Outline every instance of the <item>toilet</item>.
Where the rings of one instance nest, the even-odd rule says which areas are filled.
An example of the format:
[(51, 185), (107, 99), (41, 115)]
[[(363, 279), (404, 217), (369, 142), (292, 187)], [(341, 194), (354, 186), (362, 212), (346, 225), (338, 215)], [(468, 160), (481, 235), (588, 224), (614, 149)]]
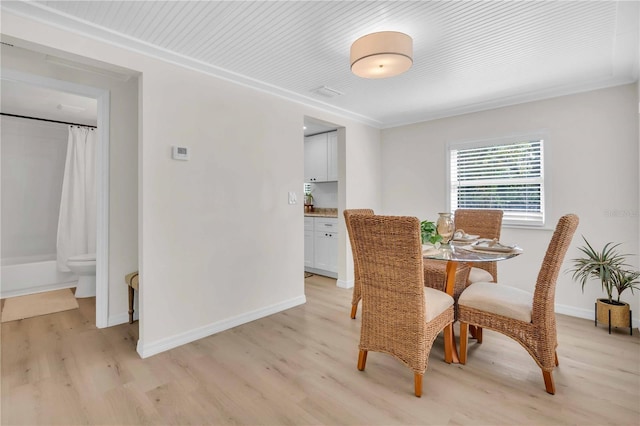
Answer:
[(72, 272), (79, 276), (78, 282), (76, 287), (75, 298), (81, 298), (92, 297), (96, 296), (96, 253), (73, 256), (68, 258), (67, 265)]

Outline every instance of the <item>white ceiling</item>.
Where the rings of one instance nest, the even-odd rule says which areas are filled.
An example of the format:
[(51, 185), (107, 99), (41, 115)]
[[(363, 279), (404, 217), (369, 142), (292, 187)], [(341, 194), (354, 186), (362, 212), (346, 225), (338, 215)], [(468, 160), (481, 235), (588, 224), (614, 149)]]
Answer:
[[(640, 11), (638, 2), (589, 2), (549, 1), (545, 2), (357, 1), (145, 1), (50, 1), (18, 2), (2, 0), (2, 9), (32, 16), (131, 49), (140, 51), (337, 113), (379, 127), (387, 127), (633, 82), (638, 79)], [(362, 35), (383, 30), (406, 32), (414, 39), (414, 65), (407, 73), (390, 79), (369, 80), (354, 76), (349, 70), (349, 51), (351, 43)], [(313, 92), (324, 85), (343, 94), (330, 98)]]

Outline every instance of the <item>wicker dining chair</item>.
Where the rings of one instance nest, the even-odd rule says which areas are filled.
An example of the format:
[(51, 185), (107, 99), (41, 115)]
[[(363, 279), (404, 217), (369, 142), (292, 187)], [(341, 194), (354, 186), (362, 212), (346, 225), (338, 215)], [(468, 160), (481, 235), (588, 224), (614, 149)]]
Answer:
[[(454, 213), (455, 230), (463, 230), (466, 234), (478, 235), (483, 238), (495, 239), (499, 241), (501, 233), (503, 214), (503, 210), (491, 209), (457, 209)], [(497, 262), (481, 262), (474, 263), (470, 270), (467, 282), (469, 284), (476, 282), (498, 282), (497, 266)]]
[[(494, 209), (456, 209), (454, 216), (456, 230), (463, 230), (466, 234), (478, 235), (483, 238), (500, 239), (503, 211)], [(481, 281), (488, 281), (497, 282), (497, 262), (474, 262), (472, 266), (468, 264), (459, 264), (456, 271), (456, 277), (453, 297), (457, 300), (462, 291), (471, 283)], [(446, 283), (446, 262), (435, 260), (425, 260), (424, 267), (425, 285), (434, 288), (444, 290)], [(457, 306), (456, 308), (456, 319), (457, 317)]]
[(358, 268), (356, 263), (357, 261), (351, 227), (350, 220), (352, 216), (357, 214), (362, 215), (374, 215), (374, 211), (371, 209), (345, 209), (343, 213), (352, 251), (354, 266), (354, 283), (352, 301), (351, 316), (352, 320), (356, 318), (358, 304), (361, 299), (361, 286)]
[[(495, 209), (456, 209), (454, 216), (455, 230), (463, 230), (466, 234), (478, 235), (483, 238), (500, 239), (503, 211)], [(466, 281), (467, 285), (474, 282), (481, 281), (490, 281), (497, 282), (497, 266), (496, 262), (482, 262), (474, 264), (469, 271)], [(426, 285), (436, 288), (440, 288), (443, 284), (445, 279), (445, 268), (442, 262), (430, 260), (425, 262), (425, 281)], [(465, 271), (460, 270), (462, 276)], [(457, 276), (456, 281), (462, 278)]]
[(357, 369), (364, 371), (369, 350), (391, 354), (414, 371), (414, 393), (419, 398), (422, 393), (422, 377), (427, 368), (430, 351), (434, 341), (440, 332), (444, 330), (445, 362), (452, 362), (453, 344), (453, 298), (441, 291), (424, 286), (423, 265), (419, 220), (414, 217), (353, 215), (350, 220), (362, 292), (362, 320)]
[(472, 284), (462, 292), (458, 300), (458, 309), (460, 325), (460, 362), (465, 365), (467, 357), (467, 338), (469, 325), (490, 329), (501, 333), (515, 340), (525, 348), (542, 370), (546, 391), (552, 395), (556, 392), (552, 372), (558, 361), (556, 350), (557, 344), (557, 337), (554, 307), (556, 281), (564, 258), (580, 219), (575, 214), (569, 214), (560, 218), (545, 254), (537, 279), (533, 294), (507, 285), (482, 282)]

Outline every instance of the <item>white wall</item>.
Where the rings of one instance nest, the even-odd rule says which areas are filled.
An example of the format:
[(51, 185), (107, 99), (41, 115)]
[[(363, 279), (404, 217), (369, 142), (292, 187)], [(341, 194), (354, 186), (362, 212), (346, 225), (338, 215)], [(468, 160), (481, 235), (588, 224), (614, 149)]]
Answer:
[[(303, 259), (303, 210), (300, 205), (287, 205), (287, 191), (295, 191), (302, 201), (303, 165), (303, 122), (305, 114), (346, 127), (338, 138), (343, 160), (350, 164), (352, 148), (375, 160), (349, 169), (342, 163), (340, 180), (361, 183), (359, 200), (369, 205), (378, 206), (377, 180), (366, 180), (379, 174), (379, 131), (348, 120), (239, 85), (3, 12), (2, 31), (17, 38), (140, 71), (139, 228), (141, 287), (139, 353), (146, 356), (236, 325), (304, 302)], [(192, 160), (185, 162), (170, 159), (171, 145), (189, 146)], [(346, 202), (342, 199), (338, 208), (344, 208)], [(121, 232), (117, 226), (111, 226), (115, 233)]]
[(58, 219), (68, 137), (68, 125), (5, 116), (1, 116), (1, 156), (2, 234), (2, 258), (9, 258), (40, 255), (55, 255), (56, 249)]
[[(346, 179), (340, 179), (338, 187), (340, 228), (338, 265), (339, 267), (338, 286), (345, 288), (352, 288), (354, 276), (352, 252), (343, 218), (343, 210), (348, 209), (370, 208), (377, 212), (381, 212), (381, 204), (382, 160), (380, 145), (380, 131), (376, 129), (361, 127), (338, 129), (338, 143), (340, 176), (345, 175)], [(342, 143), (344, 137), (347, 141), (346, 145)]]
[[(576, 213), (580, 218), (580, 223), (558, 281), (556, 292), (556, 307), (558, 312), (592, 319), (595, 299), (602, 296), (599, 283), (593, 282), (582, 295), (580, 287), (564, 271), (570, 267), (568, 260), (579, 256), (577, 246), (582, 244), (582, 234), (593, 244), (600, 247), (609, 241), (622, 242), (624, 252), (633, 253), (631, 262), (638, 267), (638, 208), (639, 204), (638, 147), (638, 95), (636, 84), (617, 87), (400, 127), (382, 131), (382, 205), (384, 213), (415, 215), (422, 219), (436, 219), (438, 212), (445, 209), (447, 192), (445, 186), (446, 143), (453, 141), (492, 139), (507, 135), (545, 131), (548, 136), (545, 142), (545, 165), (550, 173), (547, 230), (504, 228), (502, 234), (503, 241), (519, 243), (526, 252), (517, 258), (499, 264), (499, 281), (532, 291), (543, 256), (558, 218), (564, 213)], [(631, 304), (635, 321), (640, 317), (640, 294), (627, 292), (622, 298)]]

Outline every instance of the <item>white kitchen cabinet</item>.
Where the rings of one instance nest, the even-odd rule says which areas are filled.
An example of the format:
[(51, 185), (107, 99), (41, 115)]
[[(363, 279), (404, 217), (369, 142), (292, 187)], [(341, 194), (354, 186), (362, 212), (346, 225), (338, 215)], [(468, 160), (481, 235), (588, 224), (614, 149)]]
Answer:
[[(310, 272), (337, 278), (338, 262), (338, 218), (314, 217), (305, 217), (305, 270)], [(309, 218), (313, 220), (313, 230), (309, 230), (308, 223)]]
[(328, 161), (327, 136), (325, 133), (316, 135), (305, 137), (304, 148), (304, 166), (305, 182), (322, 182), (327, 181), (327, 159)]
[(312, 268), (314, 267), (314, 218), (310, 217), (304, 217), (304, 262), (305, 268), (309, 267)]
[(314, 268), (333, 272), (337, 272), (337, 244), (338, 234), (336, 233), (315, 231), (314, 250)]
[(337, 151), (337, 132), (331, 132), (305, 137), (304, 148), (304, 176), (305, 182), (315, 182), (338, 181)]

